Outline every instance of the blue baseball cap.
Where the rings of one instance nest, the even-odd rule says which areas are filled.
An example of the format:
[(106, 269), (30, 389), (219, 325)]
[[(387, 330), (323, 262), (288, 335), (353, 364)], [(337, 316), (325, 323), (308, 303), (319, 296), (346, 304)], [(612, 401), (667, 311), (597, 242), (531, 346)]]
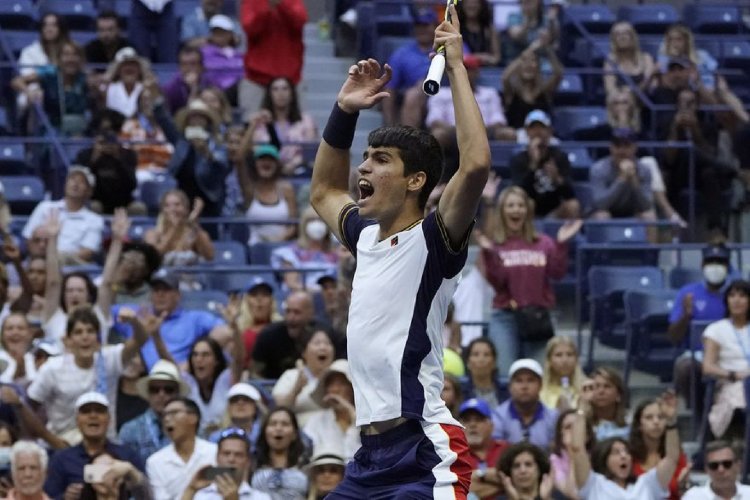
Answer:
[(459, 417), (465, 413), (469, 411), (475, 411), (477, 412), (486, 418), (491, 418), (492, 413), (491, 409), (489, 405), (485, 400), (476, 398), (472, 398), (465, 401), (459, 408)]
[(438, 17), (434, 9), (430, 8), (420, 8), (415, 11), (413, 16), (415, 24), (429, 24), (427, 25), (437, 24), (438, 20)]
[(702, 249), (702, 258), (703, 262), (710, 261), (720, 261), (727, 264), (730, 260), (730, 253), (728, 249), (723, 245), (719, 244), (712, 244)]

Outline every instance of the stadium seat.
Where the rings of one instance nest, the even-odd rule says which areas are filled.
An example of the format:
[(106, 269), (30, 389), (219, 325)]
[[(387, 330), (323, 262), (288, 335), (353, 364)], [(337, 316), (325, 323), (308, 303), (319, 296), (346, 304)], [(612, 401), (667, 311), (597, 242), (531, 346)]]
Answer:
[(647, 242), (647, 226), (642, 222), (638, 220), (632, 220), (631, 223), (625, 223), (621, 220), (616, 222), (597, 222), (586, 226), (585, 230), (586, 240), (591, 243), (611, 243), (615, 244), (624, 243), (643, 243)]
[(722, 43), (722, 58), (723, 66), (727, 68), (735, 68), (750, 72), (750, 41), (731, 41), (729, 40)]
[(579, 107), (568, 107), (558, 108), (554, 113), (553, 122), (556, 135), (562, 139), (574, 140), (579, 139), (589, 131), (607, 122), (606, 108), (594, 106), (581, 106)]
[(254, 265), (270, 266), (271, 260), (271, 254), (275, 248), (281, 247), (288, 244), (288, 242), (260, 242), (249, 246), (249, 250), (250, 264), (256, 266)]
[(226, 306), (228, 302), (228, 297), (226, 293), (218, 290), (199, 290), (195, 291), (190, 291), (182, 292), (181, 306), (186, 309), (191, 310), (201, 310), (214, 313), (218, 315), (220, 314), (219, 306)]
[(274, 294), (277, 294), (276, 278), (272, 273), (257, 271), (241, 271), (232, 273), (220, 272), (206, 272), (206, 284), (211, 289), (220, 290), (226, 293), (237, 292), (245, 292), (256, 277), (261, 277), (273, 287)]
[(0, 27), (7, 29), (24, 29), (35, 30), (38, 14), (36, 8), (31, 0), (6, 0), (0, 3)]
[(159, 81), (160, 85), (164, 85), (171, 81), (174, 76), (179, 73), (179, 69), (177, 65), (171, 64), (153, 64), (151, 68), (158, 81)]
[(668, 285), (673, 289), (678, 290), (682, 287), (690, 283), (694, 283), (703, 280), (702, 270), (699, 268), (673, 267), (668, 274)]
[(0, 107), (0, 135), (9, 135), (11, 131), (11, 126), (9, 122), (8, 112), (5, 107)]
[(127, 30), (128, 26), (128, 21), (131, 14), (132, 0), (111, 0), (112, 2), (113, 9), (118, 16), (121, 27), (123, 30)]
[(143, 182), (140, 187), (140, 199), (147, 207), (150, 215), (154, 215), (158, 214), (160, 205), (161, 197), (168, 191), (177, 187), (177, 183), (175, 179), (169, 176), (165, 176), (159, 180)]
[(37, 31), (9, 30), (3, 29), (0, 33), (7, 43), (9, 48), (13, 53), (14, 57), (17, 59), (20, 54), (21, 50), (31, 44), (39, 38), (39, 35)]
[(144, 236), (147, 231), (155, 226), (155, 221), (151, 220), (151, 221), (138, 222), (136, 221), (132, 222), (130, 228), (128, 235), (129, 239), (134, 240), (142, 240)]
[(23, 215), (27, 215), (31, 213), (38, 203), (44, 199), (45, 191), (44, 185), (38, 177), (32, 176), (2, 176), (0, 179), (4, 188), (4, 197), (10, 206), (12, 214)]
[(579, 105), (583, 104), (585, 96), (584, 94), (583, 81), (580, 75), (575, 73), (565, 73), (560, 83), (554, 96), (554, 104), (560, 106), (575, 105)]
[(587, 182), (589, 179), (589, 171), (590, 167), (593, 162), (586, 148), (578, 147), (566, 147), (563, 143), (560, 148), (567, 154), (571, 167), (571, 174), (574, 181), (580, 181)]
[(682, 17), (690, 28), (696, 33), (719, 34), (733, 34), (739, 32), (742, 21), (739, 8), (737, 6), (725, 5), (707, 5), (703, 2), (694, 2), (685, 4)]
[(410, 2), (404, 2), (400, 0), (393, 1), (385, 0), (377, 0), (377, 7), (374, 12), (374, 22), (377, 36), (411, 36), (412, 30), (414, 23), (411, 11)]
[(510, 166), (509, 164), (512, 157), (525, 149), (523, 146), (497, 141), (490, 141), (491, 155), (491, 166), (494, 171), (503, 178), (510, 178)]
[(625, 5), (620, 7), (618, 11), (618, 19), (622, 21), (627, 21), (631, 23), (639, 34), (645, 34), (649, 33), (658, 34), (663, 34), (669, 26), (679, 21), (679, 16), (673, 5), (662, 3), (644, 3), (636, 5)]
[(247, 264), (246, 248), (244, 244), (236, 241), (214, 241), (213, 244), (215, 252), (214, 258), (211, 264), (214, 265), (237, 266), (243, 266)]
[(20, 143), (8, 143), (0, 145), (0, 171), (4, 175), (26, 175), (31, 174), (31, 169), (27, 161), (25, 146)]
[(83, 31), (77, 30), (79, 31), (72, 31), (70, 34), (71, 39), (81, 46), (85, 46), (90, 42), (97, 38), (97, 33), (94, 31)]
[(587, 4), (585, 5), (567, 5), (563, 11), (564, 15), (563, 22), (568, 30), (574, 29), (580, 33), (578, 25), (582, 26), (586, 30), (591, 33), (608, 33), (612, 24), (616, 21), (615, 17), (611, 10), (605, 5), (601, 4)]
[(578, 200), (581, 207), (581, 211), (582, 215), (586, 215), (589, 212), (593, 210), (593, 192), (591, 187), (588, 183), (584, 182), (574, 182), (573, 185), (576, 197)]
[(610, 42), (608, 36), (594, 36), (591, 41), (585, 38), (577, 38), (573, 41), (573, 45), (566, 58), (566, 63), (577, 66), (588, 67), (601, 67), (610, 50)]
[(54, 12), (65, 18), (69, 28), (72, 30), (91, 31), (95, 30), (96, 9), (92, 0), (44, 0), (42, 14), (49, 12)]

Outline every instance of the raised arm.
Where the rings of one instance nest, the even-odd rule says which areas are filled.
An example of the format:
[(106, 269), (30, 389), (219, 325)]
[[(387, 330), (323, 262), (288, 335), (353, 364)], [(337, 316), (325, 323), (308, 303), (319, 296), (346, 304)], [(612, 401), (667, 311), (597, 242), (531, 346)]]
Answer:
[(490, 148), (484, 123), (473, 93), (463, 61), (463, 46), (458, 17), (455, 11), (455, 6), (450, 4), (450, 20), (440, 24), (435, 32), (435, 47), (444, 46), (446, 55), (446, 69), (450, 82), (456, 121), (456, 131), (459, 153), (459, 168), (448, 183), (438, 204), (438, 212), (441, 217), (453, 248), (457, 249), (466, 239), (468, 229), (472, 224), (476, 215), (481, 196), (488, 179), (490, 162)]
[(573, 472), (578, 490), (584, 486), (592, 472), (591, 467), (591, 463), (585, 446), (586, 440), (586, 419), (582, 410), (578, 410), (575, 415), (575, 419), (573, 427), (573, 434), (571, 442), (567, 449), (569, 455), (571, 459)]
[(242, 296), (238, 294), (233, 297), (231, 297), (226, 307), (221, 309), (221, 313), (228, 326), (232, 329), (232, 349), (231, 362), (232, 384), (236, 383), (241, 380), (246, 356), (245, 345), (241, 332), (237, 323)]
[(543, 82), (543, 92), (549, 96), (553, 96), (556, 92), (563, 78), (564, 68), (557, 55), (554, 49), (551, 45), (546, 45), (545, 49), (547, 57), (552, 69), (552, 74)]
[(47, 239), (46, 262), (46, 272), (45, 299), (43, 311), (43, 322), (48, 321), (59, 307), (62, 290), (62, 276), (60, 268), (57, 244), (58, 236), (61, 226), (58, 210), (54, 209), (48, 213), (47, 220), (45, 224), (45, 231)]
[(102, 274), (102, 279), (97, 292), (97, 305), (105, 318), (109, 318), (114, 295), (114, 278), (116, 270), (122, 251), (124, 241), (127, 237), (130, 226), (130, 221), (124, 208), (117, 208), (114, 213), (114, 217), (111, 224), (112, 238), (105, 262)]
[(137, 314), (134, 310), (123, 307), (119, 309), (117, 321), (130, 324), (132, 329), (133, 335), (126, 341), (121, 355), (123, 365), (129, 362), (132, 357), (135, 356), (148, 339), (151, 332), (146, 330), (146, 325), (138, 318)]
[(677, 400), (676, 395), (672, 392), (667, 392), (662, 395), (660, 403), (661, 412), (666, 421), (665, 450), (665, 456), (658, 463), (656, 467), (656, 473), (659, 482), (663, 489), (668, 489), (671, 480), (677, 468), (681, 449), (676, 417), (677, 413)]
[(311, 184), (310, 200), (313, 207), (341, 242), (342, 238), (338, 225), (340, 212), (346, 205), (354, 201), (349, 194), (350, 150), (353, 141), (357, 118), (360, 110), (371, 108), (391, 94), (384, 89), (392, 74), (389, 64), (382, 71), (378, 62), (373, 59), (360, 61), (349, 68), (348, 77), (338, 94), (337, 101), (327, 123), (315, 160)]
[(12, 237), (6, 233), (3, 237), (3, 252), (5, 256), (13, 265), (18, 275), (21, 286), (21, 294), (14, 300), (10, 306), (10, 310), (16, 312), (28, 313), (33, 303), (33, 293), (31, 283), (25, 270), (22, 263), (20, 250), (17, 245), (13, 242)]

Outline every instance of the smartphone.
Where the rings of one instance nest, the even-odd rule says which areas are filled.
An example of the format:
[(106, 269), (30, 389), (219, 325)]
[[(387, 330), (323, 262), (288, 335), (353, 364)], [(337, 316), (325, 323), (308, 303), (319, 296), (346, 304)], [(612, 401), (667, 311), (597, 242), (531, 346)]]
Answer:
[(91, 484), (104, 482), (103, 481), (104, 476), (110, 468), (110, 464), (88, 464), (84, 466), (83, 477), (85, 482)]
[(216, 477), (224, 474), (231, 475), (235, 475), (236, 469), (232, 467), (211, 466), (204, 469), (201, 475), (203, 479), (210, 480), (215, 480)]

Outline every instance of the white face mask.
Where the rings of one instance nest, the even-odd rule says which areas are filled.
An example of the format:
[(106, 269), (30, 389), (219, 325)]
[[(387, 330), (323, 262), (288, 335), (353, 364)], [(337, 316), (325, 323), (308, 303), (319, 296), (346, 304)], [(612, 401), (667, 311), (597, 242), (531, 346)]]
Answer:
[(184, 135), (187, 140), (209, 140), (209, 134), (203, 127), (195, 126), (189, 126), (185, 128)]
[(706, 282), (712, 285), (719, 285), (723, 283), (727, 277), (728, 271), (726, 266), (722, 264), (715, 263), (711, 263), (703, 266), (703, 275)]
[(327, 226), (323, 221), (319, 220), (311, 220), (306, 224), (305, 229), (305, 233), (308, 238), (312, 240), (320, 241), (326, 236), (327, 232)]

